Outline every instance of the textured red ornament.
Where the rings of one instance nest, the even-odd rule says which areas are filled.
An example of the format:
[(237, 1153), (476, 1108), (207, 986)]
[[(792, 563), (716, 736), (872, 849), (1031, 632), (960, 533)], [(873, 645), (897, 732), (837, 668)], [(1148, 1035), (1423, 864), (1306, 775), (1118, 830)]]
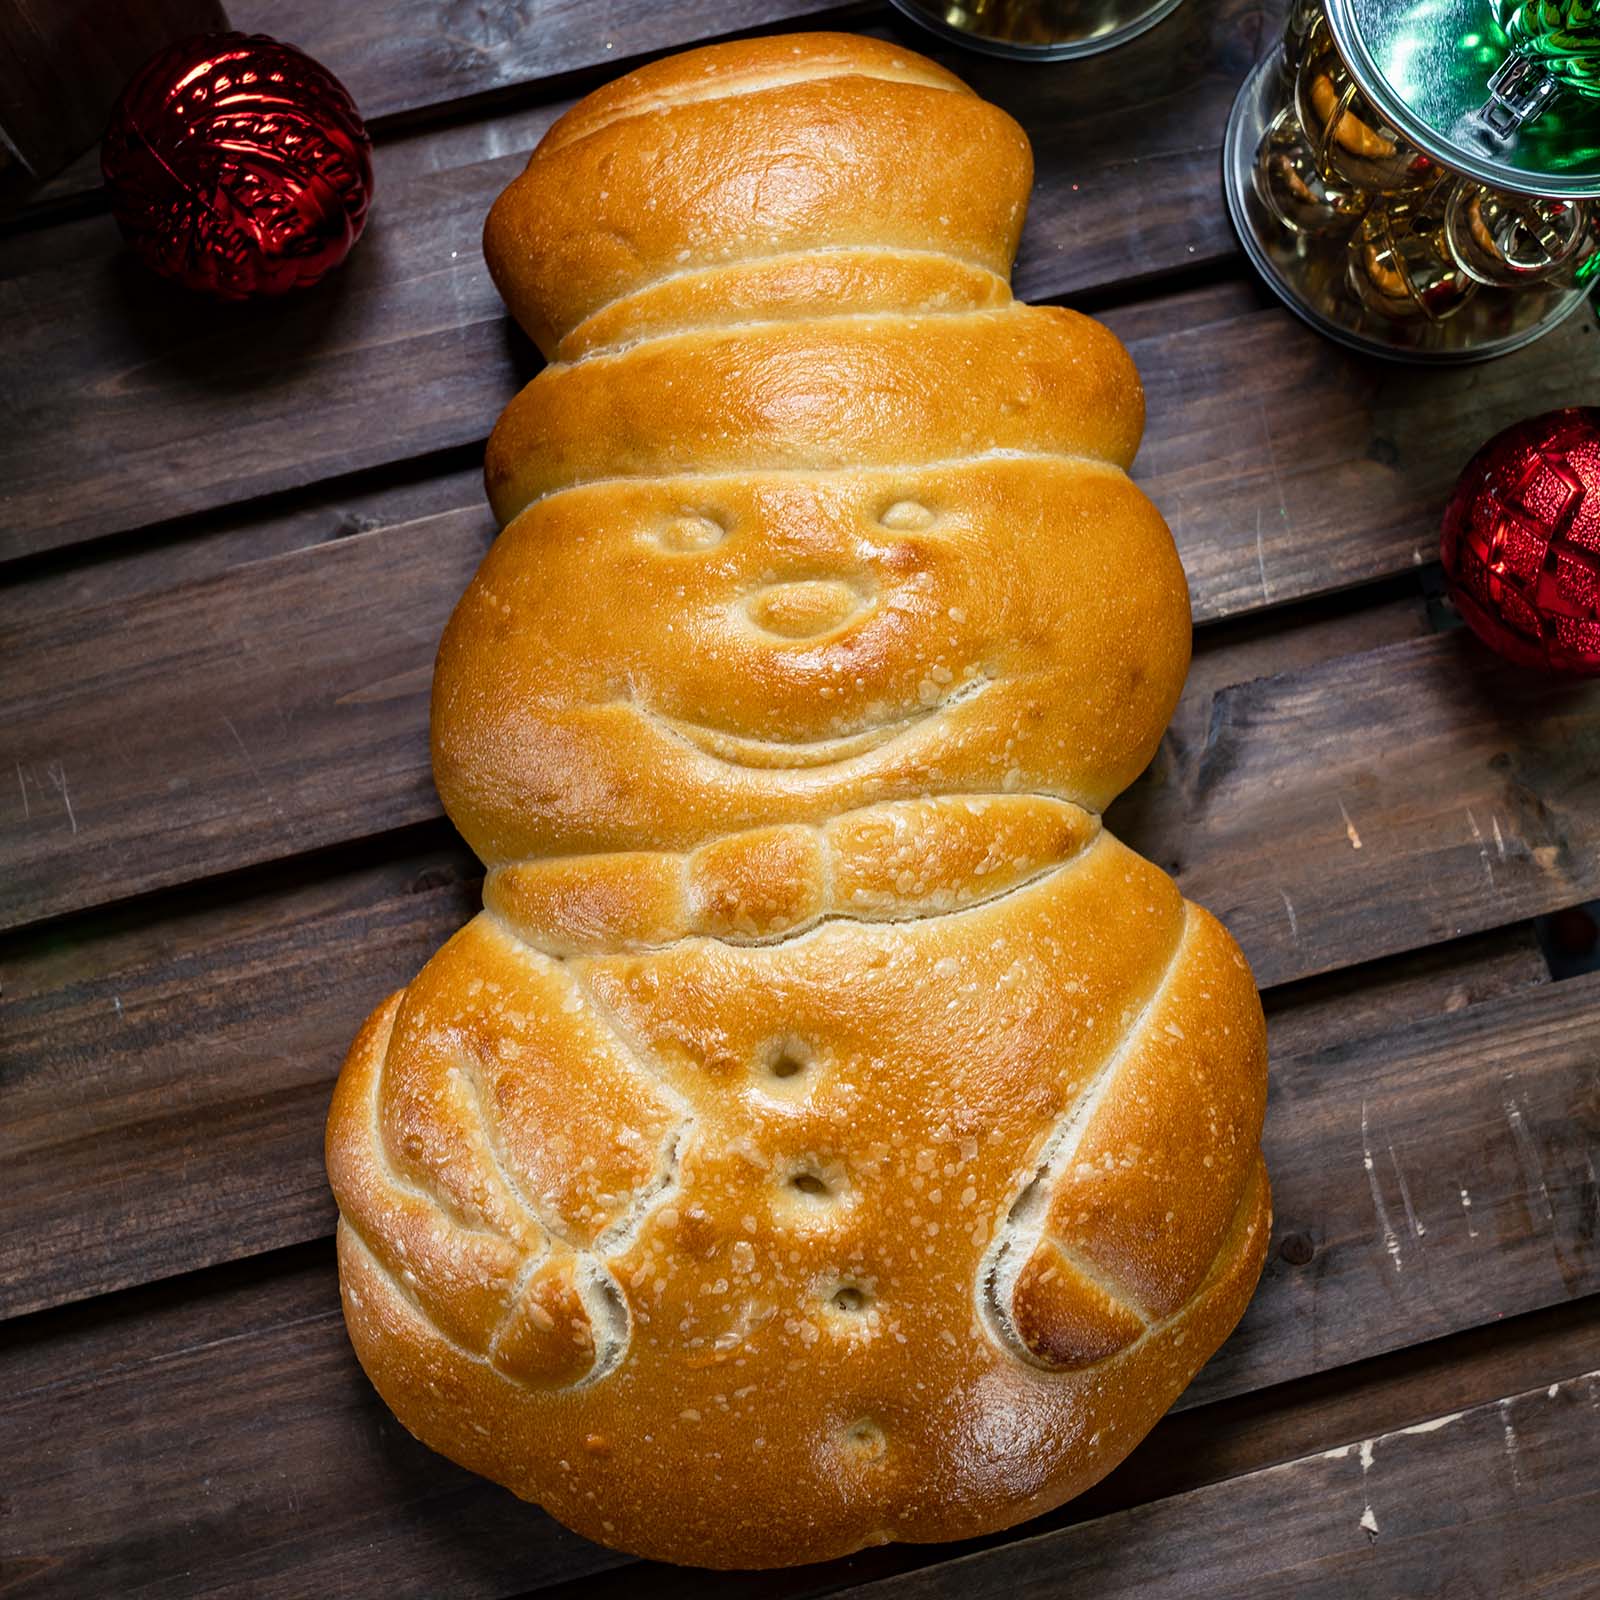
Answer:
[(302, 51), (260, 35), (229, 33), (192, 36), (153, 57), (124, 90), (102, 143), (102, 169), (115, 217), (133, 250), (157, 272), (186, 286), (229, 299), (278, 294), (314, 283), (343, 260), (364, 227), (372, 189), (371, 142), (354, 102), (336, 78)]
[(1561, 673), (1600, 675), (1600, 409), (1573, 408), (1540, 415), (1500, 433), (1481, 449), (1462, 474), (1444, 515), (1441, 557), (1453, 600), (1474, 632), (1501, 655), (1518, 664)]

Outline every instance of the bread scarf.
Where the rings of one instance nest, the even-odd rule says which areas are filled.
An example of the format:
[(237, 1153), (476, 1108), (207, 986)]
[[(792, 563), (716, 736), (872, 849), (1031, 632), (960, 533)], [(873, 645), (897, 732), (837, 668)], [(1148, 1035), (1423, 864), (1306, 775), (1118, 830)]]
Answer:
[(433, 694), (433, 769), (447, 812), (488, 868), (483, 911), (368, 1020), (342, 1071), (327, 1133), (345, 1314), (358, 1355), (382, 1396), (417, 1437), (601, 1542), (665, 1560), (731, 1567), (815, 1561), (890, 1540), (964, 1539), (1049, 1509), (1105, 1474), (1145, 1434), (1236, 1322), (1261, 1270), (1270, 1210), (1259, 1141), (1266, 1081), (1263, 1015), (1244, 959), (1220, 925), (1102, 827), (1099, 814), (1149, 761), (1176, 701), (1189, 657), (1187, 589), (1167, 527), (1126, 475), (1144, 423), (1140, 380), (1117, 339), (1083, 315), (1015, 302), (1007, 285), (1032, 176), (1021, 129), (939, 67), (891, 43), (823, 33), (714, 46), (650, 65), (591, 95), (555, 124), (489, 216), (484, 248), (500, 293), (550, 363), (507, 407), (487, 447), (488, 493), (503, 530), (445, 630)]

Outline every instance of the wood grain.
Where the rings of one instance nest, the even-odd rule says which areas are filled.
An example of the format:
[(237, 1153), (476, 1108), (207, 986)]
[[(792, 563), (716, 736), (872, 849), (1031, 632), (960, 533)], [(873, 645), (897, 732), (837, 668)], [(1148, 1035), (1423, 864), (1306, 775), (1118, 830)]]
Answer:
[(1591, 1369), (1457, 1414), (1446, 1413), (1394, 1432), (1359, 1440), (1151, 1505), (858, 1589), (859, 1600), (932, 1600), (939, 1596), (1025, 1600), (1091, 1587), (1101, 1599), (1193, 1596), (1201, 1572), (1207, 1599), (1388, 1600), (1399, 1594), (1492, 1595), (1499, 1599), (1590, 1592), (1600, 1575), (1600, 1550), (1593, 1533), (1600, 1510), (1600, 1372)]
[[(242, 507), (224, 507), (213, 513), (99, 545), (70, 547), (0, 570), (0, 637), (10, 637), (20, 628), (41, 618), (126, 602), (222, 574), (246, 564), (451, 511), (474, 512), (483, 506), (482, 452), (470, 446), (465, 453), (434, 455), (421, 462), (314, 485)], [(0, 682), (11, 683), (0, 662)]]
[(136, 7), (95, 7), (67, 0), (13, 0), (0, 11), (0, 102), (5, 114), (5, 147), (0, 159), (0, 194), (29, 173), (51, 173), (100, 139), (111, 110), (129, 79), (151, 54), (173, 39), (227, 25), (219, 0), (148, 0)]
[(1519, 924), (1420, 950), (1400, 958), (1367, 962), (1318, 977), (1269, 989), (1263, 996), (1274, 1058), (1281, 1060), (1364, 1039), (1412, 1020), (1456, 1012), (1549, 982), (1550, 972), (1532, 925)]
[[(777, 1574), (712, 1574), (646, 1566), (572, 1538), (540, 1512), (424, 1450), (395, 1423), (360, 1374), (344, 1336), (331, 1261), (300, 1250), (244, 1270), (229, 1269), (0, 1327), (0, 1365), (8, 1379), (0, 1405), (0, 1444), (8, 1464), (0, 1559), (10, 1596), (39, 1600), (111, 1592), (491, 1596), (535, 1592), (623, 1600), (648, 1592), (665, 1600), (773, 1600), (833, 1592), (956, 1553), (939, 1547), (877, 1550), (841, 1563)], [(1000, 1538), (1008, 1544), (1260, 1471), (1282, 1462), (1548, 1385), (1592, 1365), (1600, 1308), (1593, 1299), (1435, 1343), (1309, 1381), (1168, 1416), (1113, 1476), (1061, 1511)]]
[[(0, 613), (0, 761), (17, 779), (0, 787), (0, 857), (12, 866), (0, 914), (10, 924), (436, 815), (424, 762), (426, 691), (437, 634), (491, 536), (488, 513), (475, 506), (313, 547), (201, 581), (61, 615), (48, 602), (63, 580), (30, 604), (24, 583)], [(1410, 511), (1389, 480), (1442, 488), (1449, 451), (1396, 468), (1373, 462), (1374, 428), (1335, 410), (1330, 433), (1315, 434), (1312, 459), (1341, 485), (1337, 496), (1316, 495), (1312, 476), (1285, 478), (1271, 429), (1293, 424), (1307, 386), (1303, 363), (1265, 364), (1282, 379), (1237, 428), (1181, 399), (1184, 387), (1215, 384), (1218, 399), (1246, 383), (1244, 371), (1218, 367), (1210, 352), (1267, 322), (1290, 352), (1310, 340), (1320, 362), (1335, 358), (1281, 312), (1241, 310), (1238, 289), (1209, 289), (1129, 314), (1125, 330), (1151, 379), (1153, 429), (1137, 475), (1172, 515), (1200, 618), (1331, 589), (1383, 571), (1408, 570), (1421, 555), (1422, 489), (1414, 487)], [(1473, 389), (1478, 402), (1508, 409), (1527, 403), (1510, 388), (1486, 381)], [(1410, 400), (1412, 434), (1438, 393), (1422, 385)], [(1392, 380), (1382, 392), (1397, 407), (1407, 382)], [(262, 532), (287, 543), (281, 520)], [(1298, 451), (1314, 436), (1307, 418)]]
[[(370, 534), (271, 563), (275, 590), (219, 579), (202, 600), (184, 591), (129, 606), (126, 627), (106, 615), (44, 621), (12, 659), (28, 659), (35, 690), (6, 717), (0, 759), (17, 781), (0, 788), (0, 847), (10, 868), (0, 891), (0, 922), (14, 926), (25, 920), (438, 817), (424, 738), (429, 659), (446, 596), (426, 589), (435, 575), (447, 595), (463, 583), (473, 552), (458, 550), (452, 573), (423, 521), (404, 546), (385, 542), (385, 570), (401, 577), (374, 647), (353, 647), (376, 589), (322, 583), (320, 575), (346, 564), (357, 579), (370, 574)], [(1149, 774), (1111, 809), (1111, 825), (1225, 919), (1242, 940), (1264, 982), (1274, 984), (1552, 910), (1600, 891), (1600, 689), (1509, 673), (1463, 633), (1366, 651), (1207, 693), (1198, 681)], [(145, 711), (131, 718), (122, 700), (136, 683)]]
[(1161, 508), (1176, 536), (1202, 621), (1249, 612), (1405, 571), (1437, 559), (1439, 518), (1457, 475), (1486, 438), (1524, 416), (1569, 403), (1582, 374), (1600, 375), (1600, 342), (1593, 312), (1587, 310), (1532, 353), (1484, 366), (1463, 384), (1461, 374), (1362, 359), (1311, 332), (1276, 305), (1263, 310), (1261, 292), (1235, 284), (1184, 297), (1148, 299), (1102, 316), (1128, 345), (1141, 371), (1147, 398), (1148, 432), (1133, 474)]
[[(263, 32), (294, 44), (330, 68), (352, 93), (373, 136), (382, 142), (400, 127), (436, 116), (520, 98), (546, 99), (608, 78), (655, 54), (751, 30), (846, 27), (882, 11), (882, 6), (836, 0), (649, 0), (648, 4), (596, 7), (592, 0), (515, 0), (493, 5), (468, 0), (348, 0), (332, 6), (315, 0), (236, 0), (228, 9), (231, 25), (245, 32)], [(93, 202), (101, 182), (97, 147), (48, 181), (6, 197), (15, 216), (27, 223), (46, 222), (69, 204)], [(104, 115), (84, 139), (98, 138)]]
[(378, 124), (431, 107), (462, 103), (594, 68), (618, 71), (630, 58), (680, 48), (743, 31), (840, 26), (879, 8), (830, 0), (655, 0), (648, 4), (595, 6), (592, 0), (515, 0), (486, 6), (481, 0), (406, 0), (328, 5), (319, 0), (233, 0), (229, 14), (236, 27), (267, 32), (300, 45), (341, 77), (368, 119)]
[[(376, 153), (377, 204), (368, 234), (345, 268), (311, 291), (274, 304), (215, 307), (160, 284), (118, 251), (110, 219), (96, 216), (0, 240), (0, 343), (9, 351), (5, 428), (0, 447), (0, 558), (93, 539), (484, 437), (498, 410), (533, 370), (531, 350), (508, 328), (480, 257), (479, 239), (485, 211), (561, 107), (553, 106), (387, 142)], [(1119, 70), (1029, 73), (962, 54), (957, 62), (978, 88), (1017, 113), (1035, 139), (1039, 179), (1017, 285), (1031, 299), (1111, 286), (1221, 258), (1234, 248), (1216, 188), (1217, 145), (1227, 108), (1260, 43), (1262, 16), (1242, 0), (1186, 9), (1160, 32), (1119, 52)]]
[(391, 540), (359, 535), (131, 602), (80, 613), (45, 614), (0, 644), (28, 699), (3, 734), (6, 884), (0, 900), (8, 909), (65, 910), (96, 892), (128, 893), (282, 856), (439, 815), (425, 738), (433, 656), (447, 612), (487, 547), (493, 524), (484, 511), (420, 520)]
[(434, 1456), (407, 1435), (369, 1388), (345, 1337), (330, 1254), (178, 1289), (78, 1313), (67, 1323), (0, 1327), (7, 1394), (0, 1402), (0, 1437), (7, 1461), (0, 1546), (7, 1598), (196, 1593), (265, 1596), (500, 1595), (592, 1572), (620, 1559), (567, 1532), (539, 1511)]
[(1461, 629), (1222, 689), (1211, 698), (1202, 739), (1189, 737), (1189, 722), (1175, 723), (1151, 772), (1110, 809), (1108, 825), (1179, 878), (1186, 893), (1214, 911), (1240, 938), (1263, 984), (1282, 982), (1586, 900), (1600, 890), (1600, 687), (1511, 671)]
[(0, 1005), (6, 1062), (0, 1165), (7, 1173), (7, 1200), (0, 1218), (0, 1317), (328, 1234), (335, 1216), (321, 1161), (321, 1133), (334, 1074), (361, 1017), (416, 970), (476, 908), (478, 885), (461, 854), (435, 850), (256, 893), (131, 925), (79, 929), (41, 946), (38, 940), (0, 952), (6, 994)]
[(1600, 977), (1591, 975), (1424, 1019), (1396, 1030), (1350, 1042), (1332, 1032), (1320, 1050), (1274, 1059), (1264, 1148), (1275, 1191), (1273, 1247), (1261, 1286), (1232, 1339), (1180, 1403), (1188, 1405), (1322, 1369), (1330, 1354), (1394, 1348), (1600, 1290), (1600, 1068), (1592, 1050)]

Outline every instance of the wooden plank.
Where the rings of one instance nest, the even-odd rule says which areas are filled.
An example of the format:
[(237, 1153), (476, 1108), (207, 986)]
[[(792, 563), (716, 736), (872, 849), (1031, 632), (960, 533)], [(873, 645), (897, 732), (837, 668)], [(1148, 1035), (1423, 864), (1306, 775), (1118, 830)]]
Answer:
[(1592, 1046), (1600, 1010), (1600, 974), (1500, 998), (1352, 1042), (1334, 1036), (1320, 1050), (1274, 1059), (1265, 1146), (1274, 1185), (1274, 1242), (1262, 1284), (1237, 1332), (1181, 1402), (1187, 1405), (1324, 1368), (1328, 1350), (1389, 1349), (1600, 1289), (1600, 1082)]
[(1135, 355), (1146, 388), (1149, 428), (1133, 475), (1163, 510), (1179, 543), (1201, 621), (1235, 615), (1395, 574), (1436, 560), (1442, 507), (1461, 469), (1486, 438), (1525, 415), (1570, 403), (1574, 383), (1600, 376), (1600, 344), (1593, 309), (1587, 309), (1533, 351), (1462, 374), (1365, 360), (1314, 334), (1277, 306), (1262, 310), (1263, 290), (1234, 285), (1190, 297), (1148, 300), (1102, 314)]
[[(495, 1596), (569, 1582), (591, 1600), (629, 1600), (646, 1580), (661, 1597), (813, 1595), (938, 1559), (944, 1551), (910, 1548), (868, 1552), (847, 1562), (782, 1574), (720, 1575), (646, 1567), (572, 1538), (539, 1512), (424, 1450), (394, 1422), (360, 1375), (343, 1333), (331, 1260), (299, 1251), (244, 1272), (227, 1270), (0, 1327), (0, 1445), (8, 1465), (0, 1566), (19, 1600), (98, 1593), (353, 1594)], [(1600, 1307), (1591, 1301), (1416, 1349), (1318, 1380), (1168, 1416), (1119, 1471), (1075, 1503), (1002, 1539), (1024, 1538), (1230, 1479), (1348, 1440), (1371, 1437), (1553, 1381), (1592, 1364)]]
[[(16, 784), (0, 791), (0, 854), (15, 861), (10, 895), (0, 894), (0, 918), (35, 917), (324, 844), (436, 814), (425, 765), (425, 691), (437, 633), (490, 536), (486, 512), (474, 508), (308, 550), (201, 585), (58, 618), (46, 603), (61, 583), (33, 602), (22, 584), (0, 628), (0, 685), (0, 769), (15, 767)], [(1153, 377), (1152, 436), (1137, 475), (1173, 516), (1200, 618), (1219, 618), (1232, 606), (1330, 589), (1380, 570), (1408, 569), (1421, 554), (1420, 501), (1409, 510), (1387, 484), (1394, 470), (1371, 461), (1378, 433), (1326, 403), (1301, 362), (1264, 363), (1273, 378), (1265, 405), (1226, 435), (1220, 397), (1245, 383), (1244, 371), (1218, 370), (1212, 344), (1268, 322), (1290, 350), (1311, 350), (1315, 363), (1348, 360), (1277, 312), (1242, 310), (1236, 285), (1186, 294), (1126, 315), (1135, 353)], [(1337, 496), (1316, 498), (1312, 473), (1290, 479), (1275, 467), (1274, 418), (1291, 427), (1310, 392), (1333, 434), (1298, 430), (1313, 463), (1341, 485)], [(1427, 434), (1421, 420), (1443, 393), (1424, 384), (1413, 396), (1404, 435)], [(1479, 403), (1516, 408), (1527, 401), (1486, 381), (1472, 391)], [(1185, 388), (1214, 387), (1215, 408), (1184, 403)], [(1436, 455), (1420, 479), (1436, 486), (1446, 455)], [(1393, 380), (1385, 391), (1396, 406), (1407, 381)], [(66, 826), (36, 827), (35, 808)]]
[(1141, 1449), (1103, 1483), (1065, 1508), (1060, 1521), (1078, 1523), (1110, 1511), (1153, 1501), (1207, 1482), (1217, 1482), (1319, 1450), (1331, 1442), (1373, 1437), (1546, 1383), (1555, 1375), (1583, 1370), (1594, 1362), (1600, 1332), (1600, 1301), (1590, 1298), (1331, 1370), (1297, 1382), (1172, 1412), (1163, 1422), (1154, 1448)]
[(1588, 1593), (1600, 1579), (1600, 1546), (1594, 1537), (1600, 1503), (1600, 1372), (1590, 1370), (1460, 1413), (1441, 1416), (1148, 1506), (858, 1589), (859, 1600), (933, 1600), (940, 1596), (1025, 1600), (1071, 1592), (1079, 1583), (1103, 1599), (1193, 1596), (1199, 1572), (1208, 1598), (1386, 1600), (1400, 1594), (1525, 1596)]
[[(89, 540), (484, 437), (497, 411), (531, 372), (530, 351), (507, 327), (479, 255), (483, 214), (561, 106), (384, 143), (376, 154), (378, 202), (369, 234), (346, 267), (313, 291), (272, 305), (216, 307), (169, 289), (117, 253), (110, 220), (96, 216), (0, 241), (0, 341), (9, 356), (0, 449), (0, 557)], [(1186, 9), (1155, 37), (1119, 53), (1119, 70), (1029, 72), (962, 54), (957, 63), (978, 87), (1015, 111), (1035, 138), (1039, 177), (1018, 291), (1035, 300), (1118, 284), (1229, 255), (1234, 248), (1213, 177), (1226, 110), (1260, 40), (1260, 12), (1242, 0)]]
[(1240, 938), (1263, 984), (1284, 982), (1591, 899), (1600, 887), (1600, 688), (1510, 670), (1462, 629), (1223, 689), (1212, 697), (1203, 739), (1194, 741), (1176, 724), (1149, 774), (1113, 806), (1107, 822), (1127, 840), (1178, 877), (1187, 894), (1211, 908)]
[[(762, 30), (849, 27), (884, 8), (839, 0), (654, 0), (648, 5), (609, 8), (599, 14), (587, 0), (520, 0), (519, 4), (490, 6), (468, 0), (346, 0), (333, 7), (314, 0), (235, 0), (228, 10), (233, 27), (267, 34), (297, 45), (330, 68), (351, 91), (374, 138), (383, 141), (399, 126), (515, 97), (549, 98), (626, 71), (641, 59), (718, 37)], [(11, 210), (28, 225), (46, 222), (66, 205), (92, 203), (101, 184), (98, 147), (18, 198)]]
[(476, 909), (479, 884), (464, 853), (446, 847), (245, 896), (235, 887), (181, 915), (70, 929), (51, 941), (0, 952), (6, 987), (0, 1014), (7, 1063), (0, 1121), (0, 1166), (7, 1174), (7, 1199), (0, 1221), (0, 1317), (330, 1233), (335, 1213), (321, 1163), (321, 1134), (333, 1077), (358, 1020), (426, 961), (436, 947)]
[(1274, 1057), (1296, 1056), (1381, 1032), (1399, 1017), (1416, 1017), (1453, 1012), (1541, 985), (1550, 979), (1549, 968), (1531, 924), (1520, 924), (1414, 952), (1404, 958), (1367, 962), (1332, 973), (1267, 990), (1264, 997)]
[(368, 120), (379, 124), (424, 110), (506, 92), (597, 67), (616, 72), (628, 58), (684, 48), (708, 39), (748, 31), (843, 26), (879, 8), (828, 0), (651, 0), (651, 4), (596, 7), (591, 0), (539, 0), (512, 5), (485, 5), (479, 0), (401, 0), (397, 3), (327, 5), (321, 0), (233, 0), (229, 18), (242, 30), (267, 32), (297, 44), (341, 76)]
[(6, 831), (17, 830), (18, 850), (0, 846), (9, 864), (0, 904), (67, 910), (94, 881), (111, 894), (134, 892), (439, 816), (427, 755), (427, 708), (433, 656), (452, 598), (466, 585), (493, 532), (485, 511), (420, 520), (390, 540), (358, 535), (143, 599), (78, 613), (42, 616), (0, 645), (29, 707), (3, 733)]
[[(245, 564), (450, 511), (481, 512), (487, 529), (489, 514), (484, 503), (481, 452), (474, 446), (462, 457), (439, 457), (321, 484), (243, 507), (233, 507), (103, 544), (67, 548), (9, 567), (0, 583), (0, 638), (42, 618), (103, 606), (122, 607), (130, 600), (220, 575)], [(11, 681), (0, 665), (0, 681)]]
[[(475, 908), (477, 865), (460, 845), (407, 851), (335, 871), (304, 862), (63, 924), (48, 937), (21, 933), (0, 946), (0, 1028), (11, 1062), (0, 1146), (11, 1172), (18, 1231), (0, 1259), (17, 1311), (211, 1263), (240, 1248), (268, 1248), (325, 1232), (332, 1212), (319, 1167), (321, 1098), (365, 1010), (419, 967)], [(1307, 663), (1420, 631), (1420, 613), (1403, 604), (1302, 624), (1275, 639), (1246, 637), (1201, 653), (1195, 671), (1197, 693), (1257, 669), (1264, 660)], [(1370, 985), (1371, 1013), (1400, 998), (1391, 972)], [(1471, 951), (1452, 968), (1490, 983), (1484, 951)], [(1299, 1006), (1301, 1037), (1315, 1036), (1315, 997)], [(57, 1241), (48, 1259), (39, 1259), (28, 1242), (35, 1231)], [(1414, 1015), (1443, 1006), (1423, 999)]]
[(205, 1593), (295, 1596), (501, 1594), (595, 1570), (620, 1559), (568, 1533), (544, 1514), (435, 1457), (404, 1432), (367, 1385), (344, 1335), (330, 1251), (310, 1263), (272, 1270), (263, 1282), (230, 1278), (142, 1298), (139, 1310), (103, 1305), (40, 1329), (27, 1323), (0, 1328), (0, 1367), (7, 1373), (0, 1423), (6, 1458), (0, 1569), (11, 1597)]

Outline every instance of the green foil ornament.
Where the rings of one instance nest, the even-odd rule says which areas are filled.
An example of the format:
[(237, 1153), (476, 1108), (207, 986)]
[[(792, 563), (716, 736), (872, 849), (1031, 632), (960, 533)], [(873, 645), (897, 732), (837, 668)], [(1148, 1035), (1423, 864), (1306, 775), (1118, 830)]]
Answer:
[(1496, 0), (1498, 17), (1509, 45), (1519, 54), (1540, 67), (1563, 88), (1593, 98), (1600, 98), (1600, 16), (1590, 0)]

